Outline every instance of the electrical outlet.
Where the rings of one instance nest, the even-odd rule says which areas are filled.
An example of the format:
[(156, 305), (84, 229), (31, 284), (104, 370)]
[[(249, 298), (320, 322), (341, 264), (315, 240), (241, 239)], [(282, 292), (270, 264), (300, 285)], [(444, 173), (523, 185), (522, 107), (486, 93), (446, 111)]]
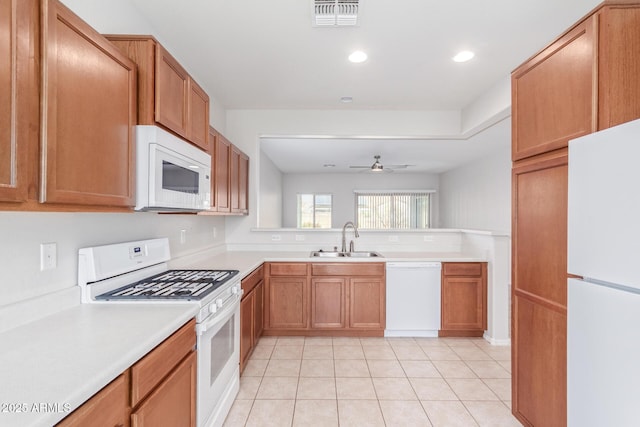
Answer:
[(399, 240), (399, 236), (395, 235), (391, 235), (391, 237), (390, 235), (388, 239), (389, 241), (390, 242), (398, 242)]
[(181, 244), (185, 244), (186, 242), (186, 238), (187, 231), (185, 229), (181, 229), (183, 230), (180, 230), (180, 242)]
[(57, 266), (57, 245), (54, 241), (54, 243), (42, 243), (40, 246), (40, 267), (41, 271), (52, 269), (55, 269)]
[(281, 235), (275, 234), (271, 236), (271, 240), (274, 241), (281, 241)]
[(214, 225), (212, 229), (213, 237), (215, 240), (217, 237), (217, 229)]
[(305, 240), (305, 236), (303, 235), (297, 235), (299, 234), (295, 235), (295, 240), (298, 241), (303, 241)]
[(423, 241), (426, 242), (432, 242), (434, 241), (434, 237), (430, 235), (426, 235), (423, 237)]

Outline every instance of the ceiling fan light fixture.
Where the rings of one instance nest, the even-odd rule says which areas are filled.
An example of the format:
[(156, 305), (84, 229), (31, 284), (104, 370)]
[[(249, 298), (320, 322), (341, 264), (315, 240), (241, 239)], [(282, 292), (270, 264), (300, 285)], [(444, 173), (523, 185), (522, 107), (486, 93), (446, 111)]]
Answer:
[(373, 157), (375, 158), (375, 160), (374, 164), (371, 167), (371, 171), (374, 172), (382, 172), (384, 168), (383, 165), (379, 162), (380, 156), (381, 155), (377, 155)]

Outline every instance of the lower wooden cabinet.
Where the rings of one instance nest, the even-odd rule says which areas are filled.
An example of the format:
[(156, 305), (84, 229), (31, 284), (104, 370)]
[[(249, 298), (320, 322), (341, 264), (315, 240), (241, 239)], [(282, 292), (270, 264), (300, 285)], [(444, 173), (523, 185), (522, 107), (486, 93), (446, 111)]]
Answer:
[(60, 422), (58, 426), (69, 427), (114, 427), (118, 426), (147, 427), (195, 427), (196, 417), (197, 354), (195, 350), (196, 339), (195, 330), (195, 320), (191, 320), (81, 406)]
[(386, 323), (385, 280), (385, 270), (384, 263), (365, 263), (345, 262), (341, 263), (266, 263), (265, 335), (306, 335), (383, 336)]
[(240, 312), (240, 372), (242, 372), (263, 331), (264, 301), (264, 267), (260, 266), (242, 280), (241, 284), (244, 294), (241, 301)]
[(130, 409), (129, 402), (129, 377), (128, 372), (118, 377), (91, 398), (71, 414), (56, 425), (59, 427), (73, 427), (88, 426), (103, 427), (126, 426), (129, 416)]
[(440, 336), (482, 336), (487, 326), (487, 263), (443, 263), (441, 303), (441, 325)]
[(567, 353), (567, 239), (568, 185), (568, 152), (564, 149), (515, 163), (512, 172), (513, 195), (512, 244), (512, 365), (512, 410), (517, 419), (527, 426), (565, 426), (567, 422), (567, 378), (566, 373)]
[(194, 427), (196, 422), (196, 387), (197, 375), (196, 364), (197, 354), (193, 350), (150, 395), (146, 400), (139, 405), (131, 414), (131, 427)]
[(385, 297), (386, 291), (385, 284), (385, 280), (381, 278), (349, 278), (349, 328), (354, 329), (360, 329), (377, 330), (383, 334), (386, 324), (385, 318), (386, 312), (386, 302)]
[(342, 329), (346, 327), (346, 301), (347, 279), (338, 277), (321, 278), (315, 277), (311, 279), (311, 327), (315, 329)]
[(566, 427), (567, 407), (567, 384), (566, 379), (567, 369), (566, 365), (567, 353), (567, 318), (566, 311), (553, 306), (536, 303), (529, 298), (515, 295), (513, 306), (513, 328), (518, 334), (512, 345), (513, 369), (512, 374), (513, 400), (512, 404), (520, 421), (527, 426)]
[(272, 329), (306, 329), (309, 323), (308, 318), (309, 282), (307, 277), (270, 277), (267, 282), (267, 328)]
[(253, 332), (253, 315), (254, 298), (253, 293), (249, 295), (245, 295), (242, 300), (240, 306), (240, 371), (242, 372), (245, 365), (251, 353), (253, 346), (254, 337)]

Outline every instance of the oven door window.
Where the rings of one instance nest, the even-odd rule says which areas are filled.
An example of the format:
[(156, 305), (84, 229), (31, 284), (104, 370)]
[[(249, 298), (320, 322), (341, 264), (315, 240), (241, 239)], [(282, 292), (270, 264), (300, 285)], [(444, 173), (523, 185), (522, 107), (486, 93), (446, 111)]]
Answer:
[(210, 347), (211, 351), (210, 372), (210, 384), (212, 385), (229, 360), (232, 358), (234, 350), (234, 340), (235, 326), (234, 315), (229, 319), (211, 339)]

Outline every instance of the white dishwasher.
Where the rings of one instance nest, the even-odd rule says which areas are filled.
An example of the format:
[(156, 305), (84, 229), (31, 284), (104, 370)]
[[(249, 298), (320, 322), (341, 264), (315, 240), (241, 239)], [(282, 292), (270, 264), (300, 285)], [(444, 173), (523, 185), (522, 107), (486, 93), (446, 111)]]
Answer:
[(441, 262), (386, 262), (386, 327), (384, 335), (390, 337), (437, 337), (441, 322)]

